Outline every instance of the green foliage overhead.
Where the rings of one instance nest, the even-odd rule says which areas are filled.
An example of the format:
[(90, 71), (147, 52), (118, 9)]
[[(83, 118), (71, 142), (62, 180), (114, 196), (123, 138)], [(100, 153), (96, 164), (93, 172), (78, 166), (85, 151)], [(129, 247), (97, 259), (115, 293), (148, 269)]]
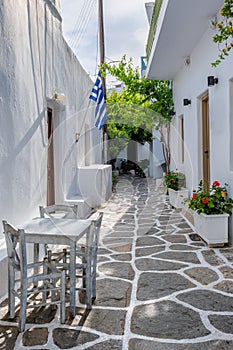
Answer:
[[(172, 117), (171, 115), (174, 107), (172, 96), (172, 92), (169, 81), (149, 80), (144, 77), (140, 77), (138, 68), (134, 68), (132, 59), (127, 60), (125, 55), (117, 65), (104, 63), (102, 67), (102, 75), (109, 73), (125, 84), (125, 89), (119, 93), (115, 91), (107, 95), (108, 127), (108, 137), (111, 139), (124, 139), (123, 145), (126, 146), (126, 140), (134, 140), (141, 143), (150, 142), (152, 139), (152, 130), (154, 128), (160, 131), (165, 161), (169, 170), (170, 158), (169, 140), (166, 143), (165, 134), (169, 139), (170, 124)], [(114, 152), (116, 152), (116, 144), (114, 144)], [(162, 129), (167, 128), (166, 132)], [(118, 142), (119, 145), (123, 143)]]
[[(145, 77), (141, 78), (139, 72), (138, 68), (135, 68), (134, 69), (132, 59), (127, 60), (125, 55), (122, 59), (118, 65), (113, 65), (105, 63), (103, 64), (103, 68), (105, 69), (112, 75), (125, 84), (125, 91), (122, 93), (120, 98), (119, 94), (115, 93), (115, 97), (114, 103), (119, 97), (120, 101), (129, 104), (138, 104), (145, 107), (149, 108), (162, 115), (165, 121), (171, 122), (171, 111), (173, 111), (174, 104), (173, 106), (172, 92), (169, 81), (154, 80), (146, 79)], [(107, 102), (113, 98), (109, 96), (107, 98)]]
[[(171, 123), (171, 111), (173, 111), (172, 91), (170, 87), (170, 82), (164, 81), (147, 80), (145, 77), (141, 78), (138, 69), (133, 67), (132, 58), (127, 63), (126, 56), (124, 56), (118, 65), (113, 65), (105, 63), (103, 65), (103, 72), (107, 71), (113, 76), (125, 84), (125, 88), (120, 94), (115, 91), (107, 95), (108, 123), (108, 130), (110, 138), (112, 132), (114, 135), (118, 129), (119, 131), (118, 137), (125, 137), (130, 139), (133, 134), (140, 136), (140, 135), (144, 134), (145, 138), (144, 142), (148, 140), (149, 137), (148, 132), (150, 135), (153, 127), (158, 129), (161, 124)], [(139, 131), (140, 128), (145, 131)]]

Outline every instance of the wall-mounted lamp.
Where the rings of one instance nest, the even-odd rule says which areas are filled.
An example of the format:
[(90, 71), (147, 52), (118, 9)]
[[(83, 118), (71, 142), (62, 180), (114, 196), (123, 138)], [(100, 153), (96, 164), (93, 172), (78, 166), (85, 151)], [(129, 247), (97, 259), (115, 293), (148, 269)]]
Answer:
[(173, 110), (172, 111), (171, 110), (169, 114), (171, 115), (169, 116), (172, 116), (176, 115), (176, 112)]
[(209, 86), (215, 86), (213, 85), (218, 84), (218, 78), (216, 78), (213, 76), (209, 76), (207, 77), (208, 85)]
[(183, 104), (184, 106), (191, 105), (191, 100), (189, 99), (183, 99)]
[(55, 92), (54, 97), (55, 100), (62, 102), (65, 100), (65, 94), (63, 93), (59, 93)]
[(77, 143), (79, 141), (80, 137), (80, 133), (76, 133), (75, 136), (75, 142)]

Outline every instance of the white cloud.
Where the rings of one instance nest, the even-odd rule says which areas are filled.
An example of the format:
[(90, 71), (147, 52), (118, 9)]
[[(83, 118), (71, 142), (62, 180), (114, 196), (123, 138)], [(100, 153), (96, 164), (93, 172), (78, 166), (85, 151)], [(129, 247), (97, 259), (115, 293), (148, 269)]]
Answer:
[(142, 0), (114, 0), (107, 0), (106, 2), (105, 0), (104, 8), (106, 16), (112, 16), (116, 18), (127, 18), (131, 17), (132, 19), (135, 15), (137, 16), (140, 10), (141, 14), (142, 13), (144, 9), (144, 1)]
[(147, 40), (148, 35), (148, 31), (144, 31), (146, 30), (142, 28), (137, 29), (134, 33), (134, 36), (140, 46), (145, 46), (145, 44)]
[[(136, 65), (138, 66), (140, 61), (140, 56), (144, 56), (149, 26), (147, 20), (145, 8), (145, 0), (104, 0), (104, 15), (105, 37), (105, 44), (106, 56), (114, 60), (120, 60), (125, 53), (127, 57), (132, 57)], [(86, 30), (85, 38), (80, 43), (76, 53), (78, 58), (85, 69), (93, 75), (96, 69), (97, 50), (97, 34), (98, 28), (96, 20), (98, 16), (97, 9), (97, 0), (95, 9)], [(76, 0), (61, 0), (63, 23), (63, 28), (65, 36), (68, 37), (68, 33), (72, 33), (76, 23), (80, 18), (80, 11), (87, 0), (78, 1)]]

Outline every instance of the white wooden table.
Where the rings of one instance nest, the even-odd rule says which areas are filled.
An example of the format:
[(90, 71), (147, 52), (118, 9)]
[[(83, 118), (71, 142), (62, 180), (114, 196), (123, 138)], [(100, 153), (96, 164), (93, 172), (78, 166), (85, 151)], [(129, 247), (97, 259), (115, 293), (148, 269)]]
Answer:
[(76, 295), (75, 288), (76, 279), (75, 276), (76, 272), (75, 268), (76, 258), (76, 244), (85, 234), (91, 226), (91, 221), (89, 220), (50, 218), (37, 218), (29, 221), (20, 226), (20, 228), (24, 229), (27, 243), (41, 244), (47, 244), (66, 245), (70, 246), (70, 313), (71, 317), (75, 316)]

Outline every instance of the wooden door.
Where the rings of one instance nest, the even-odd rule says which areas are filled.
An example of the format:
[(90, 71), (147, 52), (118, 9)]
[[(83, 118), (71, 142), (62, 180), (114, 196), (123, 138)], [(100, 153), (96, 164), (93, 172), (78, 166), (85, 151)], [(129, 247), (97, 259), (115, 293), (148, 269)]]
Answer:
[(203, 177), (202, 177), (206, 188), (209, 189), (210, 179), (210, 146), (209, 125), (209, 98), (207, 94), (202, 100), (202, 157), (203, 173)]
[(180, 137), (181, 141), (180, 148), (180, 160), (183, 165), (184, 162), (185, 151), (184, 144), (184, 119), (183, 114), (180, 118)]
[(55, 193), (54, 172), (54, 158), (53, 137), (53, 114), (52, 109), (48, 108), (47, 111), (48, 134), (48, 144), (47, 165), (47, 205), (50, 205), (55, 204)]

